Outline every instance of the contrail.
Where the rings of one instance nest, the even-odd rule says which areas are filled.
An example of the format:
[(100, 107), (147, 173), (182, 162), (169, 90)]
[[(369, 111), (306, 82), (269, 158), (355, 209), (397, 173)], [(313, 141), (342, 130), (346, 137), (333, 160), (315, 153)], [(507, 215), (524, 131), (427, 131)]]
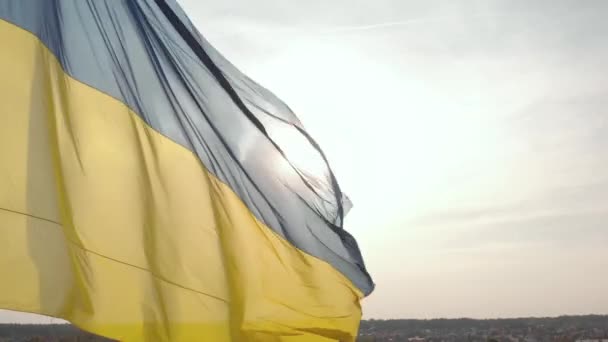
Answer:
[(430, 17), (432, 18), (419, 18), (415, 19), (389, 22), (378, 23), (349, 26), (339, 26), (315, 28), (311, 27), (307, 28), (297, 27), (267, 28), (257, 29), (265, 33), (278, 34), (292, 34), (297, 33), (309, 35), (314, 35), (335, 34), (352, 32), (373, 30), (403, 26), (411, 25), (428, 22), (437, 21), (448, 18)]
[(394, 27), (403, 26), (441, 20), (447, 18), (439, 18), (436, 17), (432, 18), (422, 18), (409, 20), (389, 22), (380, 23), (372, 24), (351, 26), (337, 27), (324, 30), (318, 33), (334, 33), (356, 31), (362, 31)]
[(304, 27), (256, 28), (257, 30), (262, 31), (267, 34), (291, 34), (298, 33), (308, 35), (328, 35), (344, 33), (355, 32), (378, 30), (396, 28), (413, 25), (453, 20), (467, 20), (485, 18), (511, 16), (518, 13), (479, 13), (475, 14), (470, 14), (465, 17), (453, 16), (446, 16), (448, 15), (408, 19), (405, 20), (386, 22), (347, 26), (321, 27), (317, 28), (311, 27)]
[(466, 18), (460, 18), (456, 16), (438, 16), (422, 18), (416, 18), (407, 20), (388, 22), (360, 25), (337, 27), (322, 29), (312, 33), (328, 34), (352, 32), (394, 28), (404, 26), (451, 20), (462, 19), (468, 19), (466, 20), (493, 17), (503, 17), (510, 16), (517, 13), (479, 13), (477, 14), (471, 14), (466, 16)]

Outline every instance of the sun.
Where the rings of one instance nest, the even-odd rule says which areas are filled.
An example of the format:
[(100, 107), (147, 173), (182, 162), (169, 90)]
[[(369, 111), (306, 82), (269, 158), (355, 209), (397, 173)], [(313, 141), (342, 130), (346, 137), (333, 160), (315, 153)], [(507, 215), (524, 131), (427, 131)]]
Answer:
[(281, 124), (277, 127), (273, 127), (269, 134), (272, 139), (281, 149), (285, 153), (285, 158), (279, 158), (277, 162), (280, 173), (289, 174), (294, 172), (294, 168), (299, 172), (304, 174), (308, 177), (319, 178), (325, 178), (329, 175), (328, 168), (320, 153), (316, 150), (306, 137), (295, 128), (286, 124)]

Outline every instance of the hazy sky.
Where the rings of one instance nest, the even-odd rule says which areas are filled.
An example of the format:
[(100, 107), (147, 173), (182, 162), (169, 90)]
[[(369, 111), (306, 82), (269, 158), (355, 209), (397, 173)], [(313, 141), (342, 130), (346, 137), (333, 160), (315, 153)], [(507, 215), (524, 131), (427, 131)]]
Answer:
[(537, 1), (279, 0), (180, 0), (190, 16), (206, 38), (247, 74), (272, 90), (292, 107), (326, 152), (343, 187), (355, 204), (347, 219), (347, 228), (358, 240), (378, 288), (363, 304), (365, 318), (498, 317), (599, 313), (608, 313), (608, 20), (608, 1)]

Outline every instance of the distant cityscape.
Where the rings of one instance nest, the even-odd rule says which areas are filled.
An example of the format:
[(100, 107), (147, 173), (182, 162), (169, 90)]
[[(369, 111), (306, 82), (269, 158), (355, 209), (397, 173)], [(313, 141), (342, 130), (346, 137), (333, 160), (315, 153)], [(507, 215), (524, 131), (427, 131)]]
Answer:
[(402, 320), (371, 320), (362, 322), (358, 342), (383, 342), (387, 341), (396, 342), (467, 342), (471, 341), (496, 342), (608, 342), (608, 316), (590, 315), (588, 316), (566, 316), (554, 318), (528, 318), (483, 320), (465, 319)]
[[(357, 342), (439, 342), (530, 342), (608, 342), (608, 316), (600, 315), (590, 315), (586, 316), (565, 316), (553, 318), (527, 318), (482, 320), (468, 319), (397, 320), (367, 320), (361, 322), (360, 332)], [(110, 340), (85, 333), (70, 325), (0, 325), (0, 342), (111, 342)]]

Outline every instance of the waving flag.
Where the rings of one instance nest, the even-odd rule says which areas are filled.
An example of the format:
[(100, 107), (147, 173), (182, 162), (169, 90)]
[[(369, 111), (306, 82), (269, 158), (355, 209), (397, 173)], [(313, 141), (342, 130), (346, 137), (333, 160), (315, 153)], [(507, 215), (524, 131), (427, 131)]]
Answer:
[(200, 35), (174, 0), (5, 0), (0, 2), (0, 269), (0, 308), (61, 317), (91, 332), (124, 341), (354, 341), (361, 316), (359, 301), (374, 288), (355, 241), (343, 228), (343, 218), (350, 206), (320, 149), (289, 108), (274, 95), (242, 74)]

